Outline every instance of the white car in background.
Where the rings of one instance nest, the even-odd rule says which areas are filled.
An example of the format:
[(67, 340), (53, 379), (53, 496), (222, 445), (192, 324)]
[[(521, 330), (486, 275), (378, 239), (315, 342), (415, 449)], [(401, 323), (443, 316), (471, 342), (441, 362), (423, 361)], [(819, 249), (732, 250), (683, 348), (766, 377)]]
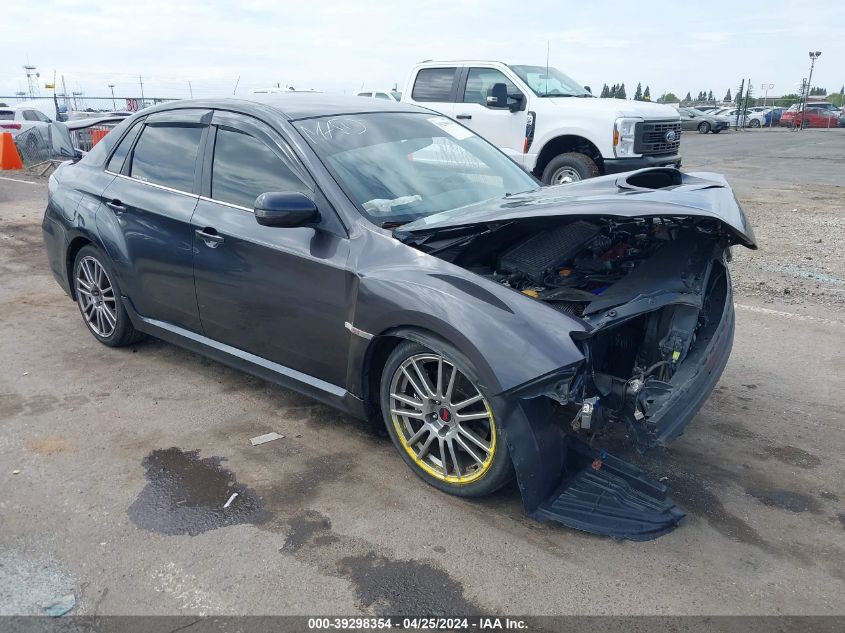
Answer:
[(731, 127), (739, 127), (742, 122), (744, 127), (756, 128), (760, 128), (764, 126), (766, 122), (765, 114), (761, 112), (756, 112), (750, 109), (745, 109), (743, 118), (743, 110), (739, 108), (726, 108), (721, 110), (713, 112), (710, 114), (729, 118), (731, 122)]
[(357, 96), (371, 98), (400, 102), (402, 97), (402, 93), (396, 90), (365, 90), (357, 93)]
[(50, 128), (52, 120), (39, 110), (29, 106), (15, 106), (7, 107), (0, 107), (0, 133), (10, 132), (23, 158), (31, 160), (38, 158), (39, 154), (52, 147)]

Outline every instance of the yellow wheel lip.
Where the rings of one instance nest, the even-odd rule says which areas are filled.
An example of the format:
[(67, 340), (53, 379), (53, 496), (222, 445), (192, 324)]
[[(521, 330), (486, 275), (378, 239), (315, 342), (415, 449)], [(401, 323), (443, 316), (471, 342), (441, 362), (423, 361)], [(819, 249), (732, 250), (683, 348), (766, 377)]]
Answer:
[(479, 468), (471, 474), (466, 476), (445, 475), (432, 468), (425, 460), (418, 458), (412, 447), (408, 444), (402, 429), (402, 424), (397, 415), (391, 415), (396, 433), (401, 445), (412, 460), (420, 469), (439, 481), (457, 485), (465, 485), (473, 483), (484, 477), (490, 469), (496, 454), (497, 433), (494, 415), (482, 393), (482, 401), (489, 416), (491, 434), (490, 451), (487, 457)]

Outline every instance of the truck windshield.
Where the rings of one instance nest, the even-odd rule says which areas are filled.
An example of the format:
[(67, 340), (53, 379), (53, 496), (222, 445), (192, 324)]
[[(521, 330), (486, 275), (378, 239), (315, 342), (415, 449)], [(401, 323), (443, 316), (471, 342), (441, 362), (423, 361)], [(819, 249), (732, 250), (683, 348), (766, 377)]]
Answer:
[(522, 65), (511, 65), (510, 67), (531, 89), (538, 97), (593, 97), (590, 93), (580, 84), (557, 69), (553, 67)]
[(505, 155), (487, 142), (456, 122), (433, 113), (381, 113), (314, 118), (294, 122), (295, 126), (363, 214), (374, 223), (384, 227), (400, 225), (427, 216), (538, 187), (536, 181)]

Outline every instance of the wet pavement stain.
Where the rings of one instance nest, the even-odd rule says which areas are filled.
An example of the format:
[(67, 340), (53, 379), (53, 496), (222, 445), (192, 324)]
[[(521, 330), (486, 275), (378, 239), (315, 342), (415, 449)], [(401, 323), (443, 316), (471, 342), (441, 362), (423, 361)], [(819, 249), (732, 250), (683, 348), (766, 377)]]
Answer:
[[(260, 498), (254, 491), (238, 483), (233, 473), (221, 466), (222, 459), (218, 457), (199, 458), (199, 451), (185, 451), (175, 448), (154, 450), (143, 461), (147, 484), (127, 511), (129, 518), (139, 528), (166, 535), (195, 535), (224, 526), (261, 523), (269, 519), (269, 514), (263, 510)], [(238, 494), (227, 509), (223, 507), (234, 493)]]
[(837, 517), (843, 529), (845, 529), (845, 513), (841, 513), (837, 515)]
[(764, 448), (765, 453), (773, 457), (786, 464), (808, 469), (818, 467), (821, 463), (821, 459), (814, 455), (796, 447), (787, 445), (785, 446), (772, 446)]
[(400, 613), (407, 615), (431, 615), (438, 616), (477, 615), (481, 610), (463, 596), (463, 586), (444, 571), (430, 564), (412, 560), (402, 561), (392, 560), (373, 552), (360, 556), (350, 556), (339, 561), (339, 571), (354, 583), (358, 598), (364, 608), (371, 609), (377, 615), (386, 615)]
[(817, 500), (812, 497), (803, 494), (785, 490), (767, 490), (756, 488), (748, 488), (746, 492), (766, 505), (797, 513), (809, 511), (817, 514), (820, 510), (820, 506)]
[(314, 511), (310, 511), (303, 515), (294, 517), (288, 522), (290, 531), (286, 540), (280, 551), (285, 552), (296, 552), (304, 545), (310, 542), (318, 546), (325, 546), (338, 540), (330, 533), (331, 527), (331, 522), (326, 516)]

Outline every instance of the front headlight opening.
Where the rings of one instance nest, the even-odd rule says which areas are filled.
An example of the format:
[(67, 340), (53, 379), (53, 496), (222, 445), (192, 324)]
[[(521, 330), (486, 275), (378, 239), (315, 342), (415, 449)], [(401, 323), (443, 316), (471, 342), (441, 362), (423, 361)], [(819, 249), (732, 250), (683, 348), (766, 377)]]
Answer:
[(621, 117), (616, 119), (613, 130), (613, 138), (614, 154), (618, 157), (629, 157), (636, 156), (634, 149), (636, 133), (636, 124), (642, 121), (643, 119), (626, 117)]

